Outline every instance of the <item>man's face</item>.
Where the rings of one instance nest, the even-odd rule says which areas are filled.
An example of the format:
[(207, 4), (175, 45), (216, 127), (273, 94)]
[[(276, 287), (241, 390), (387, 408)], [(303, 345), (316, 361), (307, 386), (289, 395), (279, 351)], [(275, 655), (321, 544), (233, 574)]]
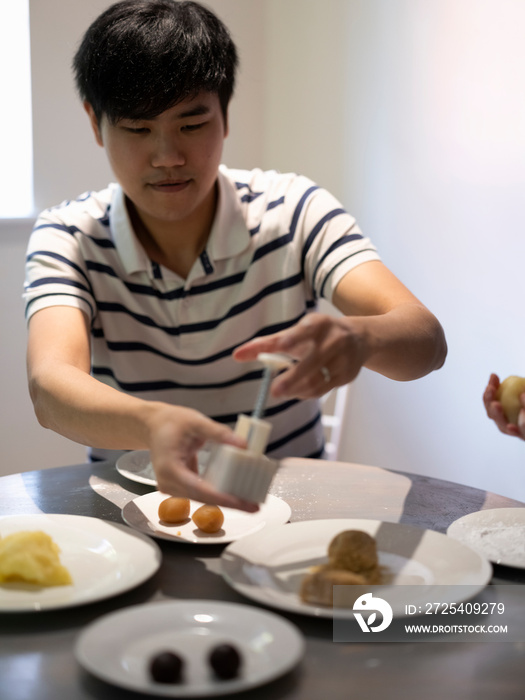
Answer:
[(105, 117), (98, 123), (90, 106), (86, 106), (98, 143), (105, 148), (111, 166), (116, 178), (143, 221), (153, 232), (158, 225), (198, 221), (200, 213), (209, 209), (210, 198), (214, 197), (214, 188), (221, 159), (224, 139), (227, 134), (227, 129), (217, 94), (202, 91), (194, 98), (183, 101), (152, 119), (144, 120), (122, 119), (112, 125)]

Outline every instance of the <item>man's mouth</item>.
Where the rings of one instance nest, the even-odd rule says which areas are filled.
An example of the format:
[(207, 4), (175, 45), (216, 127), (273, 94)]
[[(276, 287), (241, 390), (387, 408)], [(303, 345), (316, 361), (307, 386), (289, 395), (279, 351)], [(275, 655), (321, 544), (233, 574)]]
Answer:
[(157, 191), (162, 192), (176, 192), (180, 191), (184, 189), (189, 185), (190, 181), (189, 179), (181, 180), (170, 180), (166, 179), (161, 181), (150, 183), (150, 187)]

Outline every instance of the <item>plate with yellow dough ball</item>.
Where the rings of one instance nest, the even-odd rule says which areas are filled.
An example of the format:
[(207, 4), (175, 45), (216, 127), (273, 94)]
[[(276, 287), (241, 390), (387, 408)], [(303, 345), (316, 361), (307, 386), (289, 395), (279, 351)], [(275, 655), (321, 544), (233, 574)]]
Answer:
[(269, 525), (280, 525), (288, 522), (291, 514), (291, 508), (286, 502), (275, 496), (269, 495), (256, 513), (249, 513), (231, 508), (212, 506), (188, 499), (172, 497), (159, 491), (154, 491), (134, 499), (126, 504), (122, 511), (123, 520), (133, 528), (154, 538), (194, 544), (226, 544), (259, 531)]
[(125, 592), (143, 583), (157, 571), (161, 562), (161, 550), (151, 539), (122, 525), (90, 517), (60, 514), (32, 514), (0, 517), (0, 613), (48, 610), (71, 607), (99, 601)]

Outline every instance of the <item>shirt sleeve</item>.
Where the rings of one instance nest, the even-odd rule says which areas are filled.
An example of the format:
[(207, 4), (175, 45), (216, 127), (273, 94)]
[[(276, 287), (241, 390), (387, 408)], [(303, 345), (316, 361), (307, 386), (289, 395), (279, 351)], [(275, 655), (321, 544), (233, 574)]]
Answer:
[(25, 271), (25, 282), (23, 295), (27, 321), (36, 312), (49, 306), (68, 306), (78, 308), (87, 314), (91, 322), (95, 315), (96, 307), (89, 277), (79, 244), (79, 232), (76, 227), (66, 225), (51, 209), (41, 215), (36, 222), (28, 244)]
[(381, 260), (377, 250), (369, 238), (363, 235), (354, 217), (349, 214), (334, 196), (301, 176), (301, 185), (304, 189), (302, 208), (296, 208), (297, 226), (301, 250), (303, 272), (305, 280), (316, 298), (324, 298), (331, 301), (335, 289), (340, 281), (350, 270), (363, 263), (374, 260)]

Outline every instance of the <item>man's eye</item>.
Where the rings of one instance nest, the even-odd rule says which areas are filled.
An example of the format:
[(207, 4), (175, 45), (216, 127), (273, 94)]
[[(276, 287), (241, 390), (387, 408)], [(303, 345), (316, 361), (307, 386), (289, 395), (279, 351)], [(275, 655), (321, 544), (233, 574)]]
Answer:
[(144, 134), (149, 133), (149, 129), (145, 127), (123, 127), (125, 131), (129, 133), (136, 134)]
[(189, 124), (185, 125), (182, 127), (182, 131), (189, 132), (195, 131), (201, 128), (205, 125), (205, 122), (201, 122), (203, 123)]

